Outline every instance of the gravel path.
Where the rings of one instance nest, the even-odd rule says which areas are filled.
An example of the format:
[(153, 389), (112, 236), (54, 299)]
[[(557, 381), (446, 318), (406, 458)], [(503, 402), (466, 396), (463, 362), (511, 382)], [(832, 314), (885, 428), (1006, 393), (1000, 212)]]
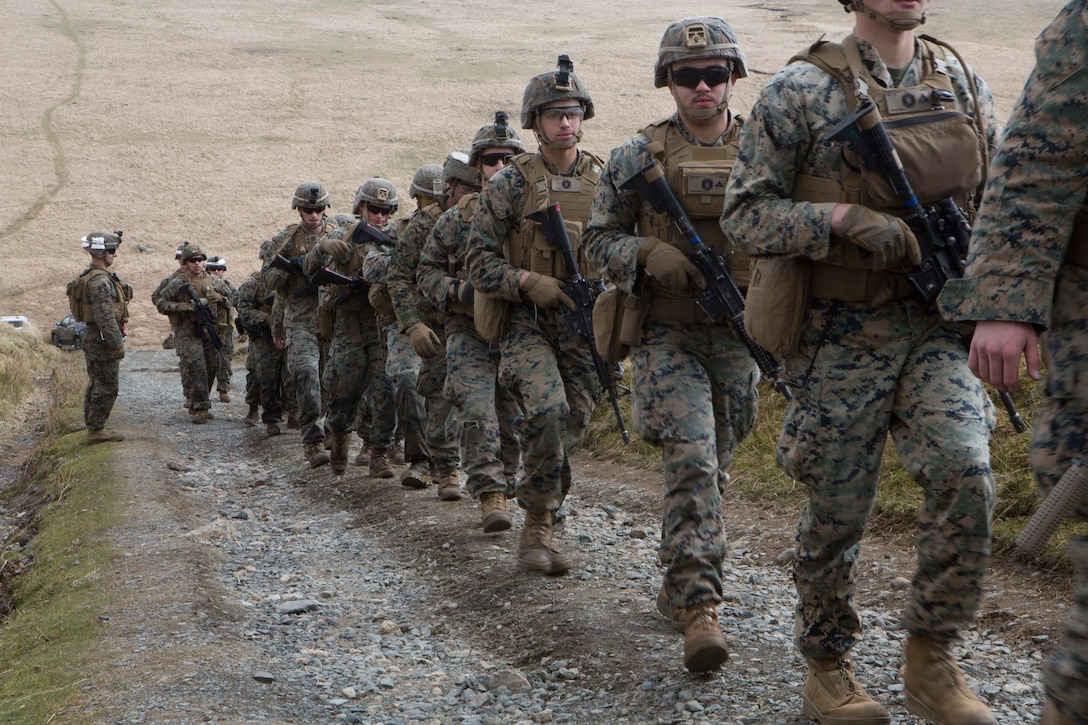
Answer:
[[(516, 533), (483, 536), (472, 502), (440, 503), (432, 490), (414, 491), (365, 477), (353, 466), (342, 479), (306, 466), (294, 431), (273, 439), (243, 425), (244, 404), (213, 404), (214, 419), (208, 426), (192, 426), (183, 410), (172, 351), (133, 351), (122, 364), (121, 398), (113, 420), (130, 436), (114, 450), (128, 518), (116, 533), (120, 555), (110, 576), (118, 592), (104, 658), (110, 668), (85, 684), (86, 700), (73, 721), (117, 723), (420, 723), (425, 725), (535, 723), (706, 723), (799, 725), (804, 667), (791, 642), (794, 593), (786, 569), (758, 543), (767, 536), (784, 541), (790, 534), (756, 510), (730, 513), (749, 524), (733, 527), (722, 619), (733, 655), (720, 674), (693, 677), (682, 668), (682, 640), (652, 608), (660, 573), (654, 552), (659, 513), (652, 475), (580, 457), (560, 546), (577, 559), (568, 577), (544, 578), (519, 571), (514, 564)], [(1034, 722), (1041, 703), (1040, 662), (1050, 644), (1042, 634), (1034, 647), (1003, 642), (1002, 627), (980, 628), (967, 634), (961, 652), (968, 677), (1007, 725)], [(889, 556), (868, 562), (864, 577), (881, 581), (881, 588), (859, 597), (867, 635), (855, 652), (856, 669), (871, 693), (891, 708), (894, 723), (919, 723), (904, 712), (898, 675), (903, 638), (894, 607), (906, 586), (901, 563)]]

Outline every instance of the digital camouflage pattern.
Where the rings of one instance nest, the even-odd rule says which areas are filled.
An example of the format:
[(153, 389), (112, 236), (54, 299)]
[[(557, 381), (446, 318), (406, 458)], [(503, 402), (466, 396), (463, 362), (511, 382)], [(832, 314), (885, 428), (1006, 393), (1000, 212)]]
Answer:
[[(659, 555), (667, 567), (663, 582), (672, 606), (686, 608), (698, 603), (722, 601), (722, 564), (726, 551), (727, 538), (721, 513), (721, 494), (729, 478), (727, 473), (736, 445), (750, 433), (756, 417), (758, 371), (746, 347), (735, 339), (729, 325), (692, 324), (661, 320), (644, 322), (642, 343), (630, 352), (633, 380), (632, 425), (641, 438), (661, 448), (664, 468), (665, 500)], [(628, 294), (650, 295), (645, 271), (637, 262), (637, 250), (647, 238), (636, 236), (640, 210), (647, 216), (652, 212), (638, 196), (619, 189), (652, 160), (646, 149), (649, 139), (640, 133), (613, 150), (598, 183), (589, 222), (584, 237), (587, 257), (610, 281)], [(671, 120), (690, 144), (698, 144), (675, 113)]]
[[(235, 296), (235, 308), (249, 336), (249, 350), (247, 354), (247, 369), (253, 376), (257, 392), (256, 399), (261, 408), (261, 421), (266, 424), (279, 422), (283, 409), (282, 402), (286, 370), (285, 351), (277, 348), (273, 344), (270, 318), (272, 306), (265, 301), (272, 293), (262, 282), (259, 273), (254, 273), (238, 287)], [(255, 401), (250, 397), (249, 382), (247, 378), (247, 403), (252, 405)]]
[[(1036, 64), (1008, 123), (990, 169), (988, 182), (973, 232), (965, 279), (948, 282), (939, 299), (944, 315), (953, 320), (996, 320), (1024, 322), (1045, 330), (1046, 395), (1035, 423), (1029, 458), (1041, 492), (1046, 495), (1075, 459), (1088, 455), (1088, 351), (1088, 323), (1083, 312), (1088, 306), (1088, 269), (1067, 259), (1076, 218), (1088, 204), (1088, 141), (1083, 134), (1088, 121), (1088, 1), (1070, 2), (1036, 41)], [(1075, 609), (1066, 624), (1064, 637), (1045, 668), (1046, 693), (1062, 712), (1088, 723), (1088, 537), (1080, 536), (1069, 543), (1069, 556), (1075, 567)], [(1083, 520), (1088, 519), (1088, 501), (1082, 501), (1076, 513)]]
[(191, 281), (187, 274), (172, 276), (162, 290), (157, 308), (160, 313), (169, 315), (179, 323), (172, 326), (183, 381), (188, 380), (189, 388), (190, 412), (210, 409), (209, 390), (219, 365), (219, 353), (209, 339), (197, 332), (191, 298), (186, 288), (192, 284), (199, 298), (208, 300), (218, 317), (221, 310), (231, 310), (230, 291), (221, 280), (204, 271), (200, 278)]
[[(94, 274), (86, 283), (85, 294), (91, 309), (93, 319), (87, 321), (87, 330), (83, 340), (83, 349), (88, 377), (84, 398), (84, 420), (88, 431), (97, 431), (104, 428), (119, 393), (119, 359), (124, 353), (124, 334), (118, 315), (118, 309), (126, 306), (125, 300), (119, 298), (118, 290), (111, 277), (117, 277), (112, 273)], [(88, 270), (101, 268), (89, 266)]]
[[(234, 353), (234, 333), (233, 316), (228, 312), (226, 320), (217, 326), (217, 332), (223, 345), (219, 355), (219, 364), (216, 370), (214, 380), (217, 391), (221, 394), (228, 394), (231, 389), (231, 381), (233, 373), (232, 360)], [(235, 305), (236, 289), (226, 278), (220, 278), (223, 283), (229, 291), (228, 297), (231, 301), (232, 309)]]
[[(987, 446), (994, 418), (991, 404), (966, 364), (966, 349), (955, 327), (943, 323), (935, 308), (907, 299), (878, 306), (811, 299), (798, 352), (783, 362), (795, 390), (778, 444), (777, 461), (788, 474), (808, 487), (809, 501), (801, 516), (793, 572), (798, 594), (796, 639), (805, 657), (827, 657), (845, 654), (861, 636), (860, 620), (853, 604), (860, 539), (872, 510), (884, 447), (890, 431), (904, 467), (923, 489), (925, 500), (919, 523), (918, 568), (903, 616), (905, 630), (946, 642), (973, 620), (989, 560), (991, 511), (995, 496)], [(785, 67), (763, 88), (744, 128), (722, 219), (722, 228), (743, 253), (753, 256), (800, 255), (816, 260), (834, 259), (845, 243), (831, 237), (831, 204), (796, 203), (790, 198), (797, 176), (803, 174), (837, 181), (840, 177), (841, 149), (820, 143), (828, 129), (848, 113), (847, 95), (836, 79), (805, 61)], [(888, 70), (870, 43), (858, 41), (859, 51), (875, 82), (892, 85)], [(972, 113), (974, 106), (963, 70), (951, 54), (948, 60), (959, 107)], [(988, 141), (993, 139), (993, 101), (984, 83), (977, 81)], [(899, 86), (919, 83), (922, 64), (918, 50)]]
[[(500, 344), (500, 384), (512, 392), (522, 411), (516, 428), (522, 445), (523, 476), (516, 491), (519, 502), (531, 512), (557, 511), (570, 487), (570, 456), (583, 441), (591, 415), (602, 393), (586, 339), (571, 334), (563, 317), (563, 309), (538, 309), (533, 303), (522, 300), (518, 281), (523, 270), (508, 263), (502, 253), (507, 238), (516, 239), (524, 211), (525, 195), (534, 193), (516, 165), (510, 165), (497, 172), (482, 190), (470, 230), (467, 258), (468, 276), (477, 294), (483, 293), (509, 301), (509, 330)], [(563, 175), (541, 156), (551, 175)]]
[[(360, 402), (368, 388), (375, 402), (369, 409), (369, 416), (362, 422), (365, 428), (362, 433), (372, 448), (382, 451), (392, 449), (396, 425), (392, 385), (386, 374), (387, 356), (373, 308), (365, 298), (350, 298), (335, 309), (332, 335), (323, 379), (327, 393), (328, 413), (327, 424), (334, 434), (349, 433), (355, 429)], [(353, 242), (350, 253), (338, 258), (315, 246), (306, 256), (304, 267), (310, 275), (322, 267), (328, 267), (343, 275), (352, 277), (361, 275), (361, 262), (368, 252), (370, 245), (357, 250)], [(358, 222), (332, 230), (325, 239), (351, 241)]]
[(468, 285), (464, 261), (470, 229), (460, 204), (446, 211), (436, 222), (420, 255), (417, 277), (420, 294), (446, 316), (444, 327), (446, 346), (445, 362), (447, 367), (444, 394), (454, 408), (454, 439), (460, 442), (461, 469), (466, 475), (466, 489), (475, 500), (484, 493), (497, 492), (512, 495), (520, 455), (513, 424), (520, 412), (514, 399), (505, 388), (498, 384), (499, 348), (483, 340), (476, 331), (471, 315), (450, 308), (448, 296), (450, 286), (455, 280)]

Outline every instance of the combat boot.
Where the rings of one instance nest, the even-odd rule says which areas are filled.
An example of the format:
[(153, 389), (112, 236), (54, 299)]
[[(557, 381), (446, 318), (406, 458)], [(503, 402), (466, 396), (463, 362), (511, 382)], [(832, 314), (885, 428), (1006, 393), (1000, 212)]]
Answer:
[(124, 435), (119, 432), (113, 431), (108, 431), (104, 429), (95, 430), (87, 429), (87, 445), (93, 445), (106, 442), (124, 441)]
[(507, 509), (505, 493), (501, 492), (489, 492), (481, 495), (479, 499), (479, 506), (481, 514), (484, 533), (496, 533), (508, 530), (512, 527), (512, 517)]
[(1071, 717), (1059, 712), (1053, 701), (1048, 700), (1044, 706), (1041, 717), (1039, 721), (1039, 725), (1075, 725), (1075, 721)]
[(369, 474), (370, 477), (386, 479), (395, 477), (395, 472), (393, 467), (388, 460), (388, 451), (384, 450), (370, 449)]
[(208, 409), (200, 409), (198, 410), (192, 411), (192, 422), (196, 424), (206, 424), (211, 417)]
[(304, 443), (304, 456), (312, 468), (317, 468), (330, 462), (330, 457), (328, 453), (320, 442)]
[(664, 584), (662, 584), (659, 590), (656, 601), (657, 611), (670, 620), (671, 627), (677, 632), (684, 633), (686, 628), (687, 618), (687, 612), (686, 608), (678, 607), (673, 607), (669, 602), (669, 597), (666, 591)]
[(453, 501), (460, 500), (463, 495), (459, 479), (459, 474), (457, 468), (443, 470), (438, 477), (438, 485), (437, 494), (439, 499), (445, 501)]
[(370, 454), (368, 445), (366, 440), (362, 438), (362, 447), (353, 462), (355, 466), (365, 466), (369, 464), (370, 460)]
[(333, 433), (332, 446), (329, 454), (330, 458), (330, 468), (335, 475), (341, 475), (345, 472), (347, 467), (348, 451), (350, 443), (350, 433), (337, 434)]
[(838, 657), (822, 658), (806, 658), (808, 673), (803, 692), (803, 714), (823, 725), (889, 725), (891, 720), (888, 710), (870, 697), (854, 676), (851, 659), (847, 654)]
[(399, 466), (407, 463), (405, 456), (403, 439), (396, 442), (389, 455), (389, 460), (391, 464)]
[(244, 423), (248, 426), (255, 427), (259, 420), (259, 407), (256, 405), (251, 405), (245, 418), (244, 419)]
[(537, 512), (527, 511), (519, 543), (518, 564), (521, 568), (552, 574), (564, 573), (571, 568), (572, 563), (569, 557), (555, 550), (552, 540), (552, 524), (554, 515), (551, 511)]
[(418, 489), (426, 488), (430, 484), (431, 478), (429, 474), (429, 465), (427, 461), (413, 461), (400, 479), (401, 485), (407, 488)]
[(218, 398), (220, 403), (231, 403), (231, 398), (228, 391), (219, 391)]
[(287, 414), (286, 426), (288, 429), (297, 430), (301, 427), (300, 421), (297, 413), (292, 412)]
[(701, 602), (686, 608), (684, 659), (684, 665), (691, 672), (708, 672), (720, 668), (728, 659), (729, 654), (726, 640), (720, 628), (716, 602)]
[(997, 725), (997, 720), (989, 708), (970, 690), (963, 673), (955, 661), (950, 643), (938, 641), (922, 635), (910, 635), (906, 643), (903, 670), (904, 692), (904, 705), (908, 712), (942, 725)]
[(281, 434), (281, 430), (278, 424), (274, 422), (266, 424), (266, 434), (270, 437), (277, 436)]

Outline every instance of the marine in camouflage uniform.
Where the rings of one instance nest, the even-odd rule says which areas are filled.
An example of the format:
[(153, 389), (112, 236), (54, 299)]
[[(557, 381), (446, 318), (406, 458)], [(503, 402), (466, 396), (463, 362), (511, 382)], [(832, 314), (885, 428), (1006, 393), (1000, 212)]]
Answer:
[(235, 303), (237, 314), (249, 337), (249, 351), (247, 355), (247, 365), (253, 376), (257, 402), (261, 409), (261, 421), (265, 424), (268, 435), (280, 435), (279, 425), (283, 409), (282, 405), (285, 370), (285, 351), (276, 347), (273, 341), (270, 319), (274, 294), (262, 283), (260, 273), (256, 271), (240, 285), (235, 294)]
[[(756, 342), (785, 355), (783, 362), (795, 386), (776, 454), (784, 471), (809, 489), (799, 523), (793, 575), (797, 590), (796, 641), (809, 666), (803, 699), (805, 714), (821, 722), (888, 723), (891, 716), (855, 680), (849, 654), (862, 632), (854, 602), (860, 541), (872, 510), (889, 431), (905, 468), (922, 489), (925, 501), (919, 515), (918, 566), (902, 617), (906, 632), (904, 694), (907, 710), (945, 725), (997, 723), (993, 715), (971, 692), (951, 650), (959, 631), (973, 622), (989, 560), (991, 515), (995, 492), (987, 445), (995, 419), (989, 399), (967, 365), (967, 354), (958, 327), (943, 322), (934, 302), (920, 302), (905, 274), (921, 260), (917, 241), (904, 222), (902, 202), (877, 172), (864, 169), (853, 152), (823, 141), (828, 131), (858, 104), (871, 100), (888, 123), (896, 122), (893, 142), (919, 199), (928, 206), (949, 195), (969, 214), (984, 177), (986, 149), (994, 144), (992, 94), (947, 45), (917, 37), (910, 31), (925, 19), (926, 3), (904, 6), (894, 0), (841, 1), (855, 13), (855, 31), (840, 44), (817, 42), (765, 85), (744, 128), (722, 218), (722, 229), (743, 252), (759, 258), (747, 297), (746, 323)], [(800, 299), (791, 315), (777, 316), (772, 303)], [(795, 326), (801, 332), (795, 345), (781, 339), (780, 333)]]
[[(1084, 311), (1088, 306), (1088, 232), (1078, 220), (1088, 209), (1088, 167), (1085, 163), (1088, 146), (1083, 130), (1088, 122), (1088, 1), (1070, 2), (1036, 41), (1036, 64), (1008, 123), (990, 169), (987, 187), (974, 227), (966, 277), (946, 284), (939, 301), (947, 319), (979, 321), (971, 343), (971, 370), (1003, 392), (1018, 392), (1021, 354), (1032, 378), (1039, 379), (1038, 333), (1045, 333), (1046, 395), (1035, 423), (1029, 457), (1041, 494), (1047, 496), (1075, 459), (1088, 458), (1088, 348)], [(1068, 552), (1075, 569), (1075, 607), (1065, 625), (1064, 636), (1043, 669), (1048, 699), (1041, 722), (1045, 725), (1088, 724), (1088, 535), (1070, 540)], [(1088, 520), (1088, 500), (1072, 501), (1071, 512), (1079, 521)]]
[[(508, 491), (512, 496), (519, 458), (518, 441), (512, 424), (520, 413), (516, 401), (506, 388), (498, 384), (499, 347), (483, 339), (475, 329), (473, 322), (473, 288), (467, 277), (465, 261), (471, 221), (479, 194), (475, 192), (464, 195), (437, 219), (420, 254), (416, 277), (419, 294), (444, 315), (445, 353), (446, 370), (444, 395), (454, 407), (455, 432), (460, 444), (461, 464), (469, 494), (479, 502), (484, 533), (495, 533), (509, 529), (513, 522), (506, 503)], [(515, 131), (507, 123), (507, 114), (501, 111), (496, 114), (496, 123), (480, 128), (473, 142), (468, 161), (486, 183), (516, 153), (524, 152), (524, 147)]]
[[(447, 372), (444, 326), (433, 305), (419, 294), (415, 279), (422, 249), (439, 216), (466, 194), (479, 191), (479, 172), (468, 163), (468, 154), (454, 151), (442, 166), (424, 167), (418, 170), (411, 186), (412, 195), (417, 201), (418, 209), (398, 239), (385, 278), (395, 312), (399, 332), (410, 341), (412, 349), (422, 360), (417, 389), (425, 402), (425, 450), (430, 466), (438, 472), (437, 492), (440, 499), (449, 501), (461, 499), (462, 495), (458, 472), (460, 461), (458, 441), (452, 430), (452, 404), (444, 394)], [(424, 472), (425, 461), (414, 462), (406, 438), (405, 458), (412, 464), (402, 480), (408, 483)]]
[[(233, 375), (232, 360), (234, 353), (234, 331), (233, 316), (228, 314), (227, 319), (218, 325), (218, 334), (222, 344), (219, 357), (219, 365), (215, 373), (215, 382), (220, 402), (230, 403), (231, 380)], [(212, 256), (207, 261), (205, 267), (207, 271), (221, 280), (230, 292), (230, 298), (233, 303), (237, 289), (224, 276), (227, 269), (226, 260), (218, 256)]]
[[(685, 636), (685, 665), (694, 672), (718, 668), (729, 656), (716, 609), (723, 597), (722, 564), (726, 551), (726, 534), (721, 513), (721, 494), (728, 481), (727, 470), (737, 444), (751, 431), (756, 417), (758, 370), (745, 345), (736, 339), (728, 320), (712, 324), (697, 304), (702, 279), (687, 255), (690, 244), (665, 214), (658, 214), (626, 184), (655, 159), (663, 163), (667, 179), (708, 245), (723, 256), (733, 251), (717, 225), (743, 119), (727, 108), (736, 81), (747, 76), (747, 64), (733, 29), (719, 17), (692, 17), (672, 23), (661, 38), (654, 85), (671, 89), (678, 112), (649, 126), (613, 151), (599, 182), (585, 239), (587, 257), (623, 292), (637, 299), (638, 337), (631, 349), (634, 382), (632, 412), (635, 429), (643, 439), (661, 448), (665, 480), (665, 504), (659, 553), (667, 568), (658, 597), (658, 607)], [(747, 260), (731, 259), (734, 274), (747, 270)], [(691, 194), (693, 177), (701, 182)]]
[[(151, 300), (157, 309), (163, 291), (170, 280), (182, 274), (181, 261), (181, 255), (184, 248), (188, 246), (189, 242), (185, 241), (178, 246), (175, 252), (175, 260), (180, 267), (161, 280), (151, 295)], [(187, 374), (183, 372), (181, 377), (184, 399), (184, 407), (188, 410), (191, 397)], [(174, 341), (174, 331), (172, 328), (163, 344), (164, 349), (172, 349), (178, 354)]]
[(191, 387), (190, 412), (193, 423), (204, 424), (210, 419), (209, 390), (219, 363), (219, 354), (209, 336), (197, 328), (192, 293), (209, 307), (218, 323), (226, 318), (231, 308), (230, 291), (222, 281), (205, 271), (203, 266), (207, 257), (199, 246), (191, 244), (183, 251), (181, 259), (184, 273), (171, 279), (162, 291), (157, 308), (159, 312), (169, 316), (175, 335), (175, 345), (178, 352), (183, 377), (187, 376)]
[[(500, 381), (514, 394), (523, 412), (517, 424), (522, 448), (523, 476), (518, 484), (517, 496), (526, 513), (518, 549), (518, 566), (548, 574), (564, 573), (572, 566), (571, 558), (556, 549), (552, 538), (554, 519), (571, 485), (571, 455), (582, 442), (601, 391), (587, 340), (571, 333), (563, 316), (574, 304), (561, 288), (569, 275), (558, 251), (547, 242), (540, 227), (523, 217), (559, 201), (582, 274), (590, 279), (598, 276), (587, 264), (581, 249), (581, 229), (588, 218), (594, 188), (604, 161), (577, 147), (582, 134), (582, 120), (594, 117), (593, 102), (566, 55), (560, 57), (559, 70), (532, 77), (523, 95), (521, 126), (533, 129), (540, 146), (536, 153), (518, 155), (489, 181), (480, 194), (470, 230), (467, 256), (468, 278), (475, 290), (475, 305), (498, 301), (506, 320), (505, 330), (489, 339), (501, 343)], [(480, 331), (488, 327), (477, 306), (474, 323)]]
[[(361, 400), (369, 385), (376, 402), (370, 409), (371, 417), (367, 422), (367, 438), (371, 446), (370, 476), (389, 479), (394, 473), (386, 458), (392, 445), (396, 422), (391, 404), (391, 391), (386, 372), (386, 353), (380, 333), (376, 313), (364, 289), (353, 291), (337, 284), (325, 287), (325, 306), (332, 322), (329, 358), (324, 374), (325, 387), (328, 392), (328, 425), (332, 433), (331, 468), (335, 474), (342, 475), (346, 469), (349, 444)], [(356, 222), (340, 226), (329, 233), (308, 254), (303, 263), (308, 275), (325, 266), (347, 277), (361, 276), (362, 264), (372, 245), (363, 233), (367, 225), (386, 222), (395, 202), (395, 187), (385, 179), (374, 178), (367, 181), (357, 189), (354, 211), (361, 216)], [(371, 205), (365, 199), (383, 191), (391, 193), (382, 208), (386, 213), (374, 213), (363, 207)]]
[(72, 303), (73, 312), (78, 320), (86, 323), (87, 329), (82, 346), (88, 378), (84, 399), (84, 419), (87, 431), (87, 441), (89, 445), (125, 439), (120, 432), (104, 429), (118, 395), (119, 360), (124, 358), (124, 342), (125, 324), (128, 318), (128, 303), (132, 297), (132, 288), (108, 269), (115, 260), (121, 241), (119, 235), (96, 230), (82, 238), (82, 246), (91, 256), (90, 265), (73, 284), (81, 287), (80, 299)]
[(273, 267), (270, 263), (277, 253), (288, 259), (301, 259), (327, 234), (338, 227), (325, 219), (325, 210), (330, 206), (328, 193), (324, 186), (313, 181), (298, 185), (292, 200), (292, 209), (297, 209), (302, 223), (289, 225), (261, 246), (262, 278), (266, 286), (283, 299), (283, 333), (273, 327), (274, 343), (277, 339), (286, 344), (288, 370), (296, 387), (304, 455), (310, 466), (315, 468), (329, 463), (329, 454), (323, 448), (325, 433), (321, 418), (323, 414), (321, 376), (326, 348), (319, 336), (316, 318), (318, 293), (301, 275)]

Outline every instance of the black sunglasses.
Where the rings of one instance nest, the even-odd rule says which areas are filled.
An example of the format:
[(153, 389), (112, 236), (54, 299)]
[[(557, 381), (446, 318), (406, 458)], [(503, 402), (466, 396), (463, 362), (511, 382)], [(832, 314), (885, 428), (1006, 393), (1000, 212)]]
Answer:
[(733, 74), (731, 67), (712, 66), (704, 68), (692, 68), (688, 67), (676, 69), (671, 72), (671, 79), (677, 85), (692, 89), (696, 89), (701, 82), (705, 82), (708, 87), (713, 87), (728, 82)]
[(384, 207), (375, 205), (367, 201), (366, 205), (367, 209), (373, 214), (390, 215), (395, 211), (395, 207)]
[(496, 152), (481, 155), (481, 160), (484, 165), (489, 166), (497, 166), (501, 161), (504, 165), (509, 163), (515, 154), (507, 152)]

